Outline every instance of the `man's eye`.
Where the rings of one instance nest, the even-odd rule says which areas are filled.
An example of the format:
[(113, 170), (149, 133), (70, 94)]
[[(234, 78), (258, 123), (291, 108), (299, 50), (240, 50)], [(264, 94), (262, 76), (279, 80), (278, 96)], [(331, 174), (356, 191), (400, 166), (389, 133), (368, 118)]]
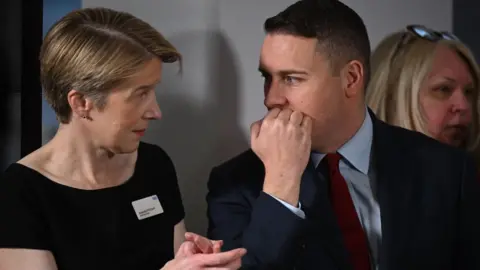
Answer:
[(290, 76), (286, 76), (284, 79), (285, 83), (290, 85), (295, 84), (297, 84), (300, 80), (297, 78)]

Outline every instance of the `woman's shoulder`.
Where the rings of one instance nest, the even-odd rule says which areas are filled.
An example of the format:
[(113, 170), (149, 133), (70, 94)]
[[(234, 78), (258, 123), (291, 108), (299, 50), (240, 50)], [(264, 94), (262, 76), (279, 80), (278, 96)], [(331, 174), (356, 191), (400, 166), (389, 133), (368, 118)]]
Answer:
[(155, 144), (144, 142), (140, 142), (139, 148), (138, 153), (139, 151), (139, 155), (153, 155), (157, 157), (169, 158), (169, 156), (165, 150), (161, 147)]
[(50, 250), (50, 245), (46, 237), (47, 233), (46, 224), (42, 214), (44, 210), (41, 198), (50, 196), (40, 187), (44, 181), (36, 181), (43, 176), (34, 170), (19, 163), (12, 163), (2, 174), (0, 181), (0, 216), (2, 216), (2, 224), (0, 232), (0, 248), (18, 248), (29, 249)]
[(30, 166), (20, 162), (16, 162), (11, 164), (3, 171), (0, 183), (1, 187), (5, 188), (5, 185), (11, 186), (12, 185), (18, 186), (23, 185), (27, 182), (29, 182), (32, 180), (37, 179), (43, 176)]
[(143, 165), (153, 166), (157, 168), (174, 167), (172, 160), (165, 150), (161, 147), (157, 145), (145, 142), (141, 142), (138, 151), (138, 158), (137, 162)]
[(49, 190), (46, 184), (45, 178), (42, 174), (30, 167), (18, 162), (16, 162), (8, 166), (2, 173), (0, 179), (0, 202), (11, 205), (11, 207), (16, 207), (20, 204), (27, 204), (31, 207), (37, 208), (37, 203), (40, 198), (45, 196), (48, 197)]
[(49, 158), (46, 151), (42, 147), (27, 155), (21, 159), (9, 165), (5, 170), (2, 175), (1, 182), (5, 182), (16, 185), (26, 182), (32, 182), (34, 183), (39, 181), (31, 181), (33, 180), (37, 180), (45, 178), (43, 171), (44, 163), (49, 160)]
[(159, 146), (149, 143), (141, 142), (138, 151), (137, 161), (135, 167), (134, 179), (140, 177), (143, 181), (147, 181), (155, 185), (160, 185), (164, 188), (173, 187), (177, 185), (177, 172), (174, 163), (166, 151)]

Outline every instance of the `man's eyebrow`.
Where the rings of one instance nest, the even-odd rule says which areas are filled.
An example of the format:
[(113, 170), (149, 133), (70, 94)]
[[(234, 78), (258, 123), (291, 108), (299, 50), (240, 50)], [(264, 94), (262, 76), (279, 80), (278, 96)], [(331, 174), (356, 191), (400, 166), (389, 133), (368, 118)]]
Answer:
[[(282, 76), (286, 76), (294, 74), (301, 75), (308, 75), (308, 72), (304, 70), (288, 69), (286, 70), (280, 70), (276, 72)], [(263, 74), (269, 74), (272, 72), (270, 72), (265, 68), (261, 66), (257, 70)]]
[(308, 72), (307, 72), (303, 70), (300, 70), (291, 69), (287, 70), (282, 70), (277, 72), (283, 76), (295, 74), (300, 75), (308, 75)]
[(263, 74), (268, 73), (267, 69), (265, 67), (261, 66), (259, 66), (258, 69), (259, 72)]

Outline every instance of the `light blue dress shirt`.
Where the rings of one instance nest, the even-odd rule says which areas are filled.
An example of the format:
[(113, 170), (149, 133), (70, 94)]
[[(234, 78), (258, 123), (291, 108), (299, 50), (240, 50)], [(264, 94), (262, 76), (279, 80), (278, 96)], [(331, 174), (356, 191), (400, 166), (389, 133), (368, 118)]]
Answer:
[[(378, 252), (382, 238), (380, 209), (377, 200), (373, 194), (372, 190), (372, 186), (375, 176), (374, 171), (371, 167), (371, 154), (373, 135), (373, 122), (367, 110), (365, 119), (361, 127), (353, 137), (348, 141), (337, 151), (342, 157), (339, 164), (340, 172), (345, 179), (353, 202), (360, 221), (369, 241), (371, 259), (374, 268), (378, 269)], [(294, 213), (301, 218), (305, 218), (305, 214), (302, 210), (300, 204), (297, 208), (275, 197), (273, 197)], [(316, 168), (326, 155), (322, 153), (312, 153), (311, 158)]]

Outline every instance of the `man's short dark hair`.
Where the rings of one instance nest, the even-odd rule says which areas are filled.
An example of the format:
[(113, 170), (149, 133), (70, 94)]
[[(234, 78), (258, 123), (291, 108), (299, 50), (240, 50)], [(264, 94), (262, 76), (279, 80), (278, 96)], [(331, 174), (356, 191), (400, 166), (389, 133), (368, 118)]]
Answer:
[(267, 33), (280, 33), (309, 38), (317, 38), (319, 47), (328, 57), (334, 73), (338, 73), (341, 67), (353, 60), (357, 60), (364, 64), (365, 87), (368, 82), (370, 71), (370, 43), (365, 24), (359, 15), (349, 7), (337, 0), (302, 0), (293, 4), (286, 9), (275, 16), (267, 19), (264, 24), (264, 28)]

